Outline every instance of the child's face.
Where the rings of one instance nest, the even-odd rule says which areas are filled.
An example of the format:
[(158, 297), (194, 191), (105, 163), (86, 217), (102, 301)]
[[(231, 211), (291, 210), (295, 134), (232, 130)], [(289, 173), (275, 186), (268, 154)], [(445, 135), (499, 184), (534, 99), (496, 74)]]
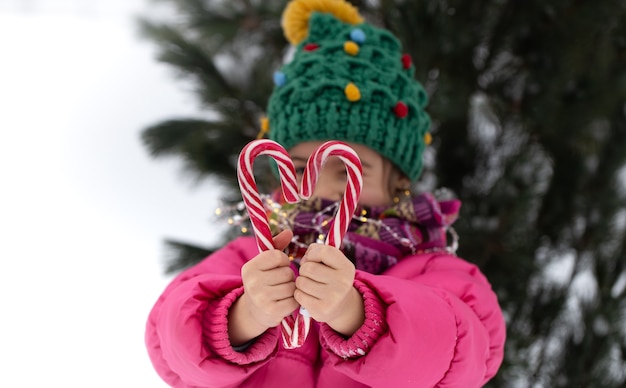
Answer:
[[(401, 175), (393, 166), (391, 162), (384, 158), (378, 153), (363, 145), (352, 143), (347, 143), (356, 151), (362, 163), (363, 169), (363, 187), (359, 203), (364, 206), (382, 206), (392, 204), (394, 194), (397, 190), (409, 187), (409, 180)], [(344, 164), (339, 157), (330, 157), (325, 164), (312, 196), (336, 201), (341, 199), (346, 186), (347, 175)], [(289, 150), (291, 156), (294, 162), (299, 182), (301, 182), (303, 172), (309, 157), (323, 142), (318, 141), (300, 143)]]

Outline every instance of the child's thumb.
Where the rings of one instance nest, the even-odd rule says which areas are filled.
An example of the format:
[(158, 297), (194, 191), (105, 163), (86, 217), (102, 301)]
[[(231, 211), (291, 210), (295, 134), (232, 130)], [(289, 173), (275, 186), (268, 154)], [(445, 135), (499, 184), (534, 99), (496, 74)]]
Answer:
[(291, 230), (287, 229), (280, 232), (280, 233), (273, 237), (274, 248), (283, 251), (289, 244), (290, 243), (293, 236), (293, 232)]

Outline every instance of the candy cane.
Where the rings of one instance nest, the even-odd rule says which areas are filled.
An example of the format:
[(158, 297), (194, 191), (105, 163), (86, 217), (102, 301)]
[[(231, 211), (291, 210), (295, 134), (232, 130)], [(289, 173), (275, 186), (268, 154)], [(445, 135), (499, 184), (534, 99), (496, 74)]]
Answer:
[(359, 158), (355, 151), (344, 143), (336, 141), (328, 141), (320, 146), (309, 158), (307, 162), (307, 167), (304, 173), (300, 194), (303, 199), (309, 199), (313, 192), (323, 166), (329, 157), (333, 156), (337, 156), (344, 162), (347, 172), (347, 182), (345, 192), (339, 208), (331, 225), (325, 243), (339, 249), (344, 236), (347, 230), (355, 210), (361, 193), (363, 181), (362, 178), (362, 166)]
[(265, 139), (259, 139), (251, 142), (244, 147), (239, 156), (237, 173), (239, 184), (243, 199), (247, 209), (256, 238), (258, 247), (260, 252), (272, 249), (274, 249), (273, 241), (269, 223), (267, 219), (266, 211), (260, 196), (253, 173), (253, 163), (256, 157), (262, 155), (266, 155), (270, 156), (277, 162), (283, 194), (287, 202), (292, 203), (298, 202), (298, 197), (297, 182), (294, 164), (289, 155), (283, 147), (277, 143), (273, 141)]
[[(237, 172), (240, 190), (249, 215), (256, 239), (259, 252), (267, 251), (274, 248), (271, 230), (253, 173), (253, 163), (257, 156), (267, 155), (273, 158), (278, 166), (283, 195), (290, 204), (298, 201), (297, 181), (294, 164), (286, 150), (276, 142), (265, 139), (260, 139), (251, 142), (244, 147), (239, 156)], [(292, 349), (302, 346), (310, 328), (310, 316), (300, 314), (295, 319), (292, 315), (285, 317), (281, 323), (281, 332), (284, 346), (288, 349)]]
[[(253, 173), (253, 162), (256, 157), (263, 154), (271, 156), (278, 164), (280, 178), (283, 194), (287, 202), (292, 203), (298, 202), (297, 182), (295, 172), (294, 164), (286, 150), (276, 142), (265, 139), (259, 139), (251, 142), (243, 148), (239, 156), (237, 173), (241, 192), (249, 214), (260, 252), (274, 248), (271, 231), (263, 203), (260, 197)], [(326, 244), (339, 248), (358, 202), (362, 186), (362, 167), (357, 154), (350, 147), (343, 143), (335, 141), (330, 141), (321, 145), (309, 158), (303, 179), (303, 185), (300, 190), (300, 197), (307, 199), (311, 196), (321, 170), (324, 164), (330, 156), (339, 156), (346, 166), (348, 178), (345, 192), (339, 208), (331, 226), (326, 240)], [(311, 317), (305, 309), (301, 308), (295, 319), (292, 315), (285, 317), (281, 323), (281, 332), (285, 348), (292, 349), (302, 346), (309, 332)]]

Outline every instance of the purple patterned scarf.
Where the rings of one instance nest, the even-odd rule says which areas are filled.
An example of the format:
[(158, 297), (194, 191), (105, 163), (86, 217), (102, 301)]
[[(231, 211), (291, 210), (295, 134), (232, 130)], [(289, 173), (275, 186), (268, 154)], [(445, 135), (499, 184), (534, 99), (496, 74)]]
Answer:
[[(435, 251), (443, 251), (447, 249), (447, 232), (450, 226), (457, 218), (461, 204), (459, 200), (438, 201), (430, 192), (408, 197), (389, 207), (358, 207), (342, 243), (341, 250), (355, 265), (359, 269), (375, 274), (381, 273), (407, 255)], [(271, 224), (286, 225), (294, 231), (294, 238), (286, 252), (295, 258), (301, 257), (308, 245), (326, 236), (331, 222), (339, 203), (321, 199), (314, 199), (293, 204), (283, 203), (279, 210), (270, 214)]]

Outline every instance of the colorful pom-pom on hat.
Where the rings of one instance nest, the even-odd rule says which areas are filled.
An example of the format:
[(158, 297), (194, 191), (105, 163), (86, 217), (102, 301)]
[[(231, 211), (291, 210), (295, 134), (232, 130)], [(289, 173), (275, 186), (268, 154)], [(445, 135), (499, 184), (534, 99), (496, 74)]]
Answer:
[(347, 99), (352, 102), (359, 101), (361, 97), (361, 93), (359, 89), (355, 84), (350, 82), (345, 88), (344, 91)]
[(319, 45), (315, 43), (307, 43), (303, 48), (304, 51), (314, 51), (318, 49), (319, 47)]
[(426, 146), (431, 145), (432, 141), (432, 134), (429, 132), (427, 132), (424, 136), (424, 141)]
[(286, 76), (283, 72), (277, 71), (273, 74), (273, 79), (276, 86), (280, 87), (284, 85), (286, 82)]
[(350, 55), (357, 55), (359, 51), (359, 45), (352, 41), (346, 41), (344, 44), (344, 51)]
[(351, 30), (350, 35), (351, 40), (357, 43), (361, 44), (365, 42), (366, 38), (366, 36), (363, 30), (359, 28), (354, 28), (356, 29)]
[(260, 120), (260, 130), (257, 136), (257, 139), (261, 139), (265, 137), (265, 136), (269, 131), (269, 118), (263, 116)]
[(401, 59), (403, 66), (404, 69), (408, 69), (411, 67), (412, 61), (411, 57), (407, 54), (403, 54), (401, 58)]
[(426, 145), (430, 140), (430, 119), (424, 108), (427, 102), (426, 93), (421, 84), (414, 79), (414, 68), (409, 54), (403, 54), (401, 45), (397, 38), (388, 31), (365, 22), (355, 7), (344, 0), (291, 0), (285, 9), (282, 20), (285, 37), (295, 48), (293, 59), (274, 74), (275, 87), (268, 104), (268, 130), (271, 122), (269, 137), (288, 149), (302, 142), (311, 141), (337, 140), (363, 144), (390, 160), (411, 180), (418, 180), (422, 169), (422, 155)]
[(406, 104), (400, 101), (395, 105), (394, 110), (395, 115), (399, 118), (405, 118), (408, 114), (408, 108)]

